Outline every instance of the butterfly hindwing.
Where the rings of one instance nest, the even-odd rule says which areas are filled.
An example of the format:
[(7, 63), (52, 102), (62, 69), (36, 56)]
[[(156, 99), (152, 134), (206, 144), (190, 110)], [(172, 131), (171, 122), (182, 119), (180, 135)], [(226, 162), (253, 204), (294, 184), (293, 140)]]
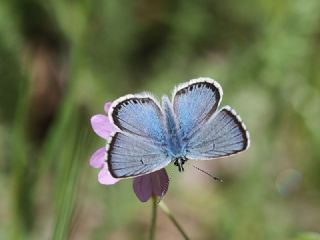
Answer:
[(211, 119), (201, 128), (199, 132), (190, 139), (186, 147), (187, 151), (187, 158), (194, 160), (209, 160), (215, 158), (227, 156), (246, 150), (249, 146), (249, 134), (245, 127), (240, 118), (233, 109), (227, 106), (221, 109), (211, 117)]
[(162, 144), (165, 140), (164, 121), (164, 117), (162, 112), (159, 106), (154, 99), (149, 95), (145, 94), (143, 95), (128, 95), (120, 98), (113, 103), (109, 112), (109, 115), (115, 125), (121, 130), (128, 133), (142, 137), (150, 138), (155, 141)]
[(163, 168), (168, 165), (171, 161), (162, 147), (156, 144), (152, 141), (150, 139), (137, 136), (130, 134), (125, 134), (120, 132), (116, 132), (111, 138), (111, 140), (107, 148), (107, 161), (110, 171), (113, 176), (117, 178), (121, 178), (137, 176), (155, 171)]
[(175, 90), (173, 96), (173, 107), (179, 126), (181, 132), (181, 136), (183, 141), (187, 141), (212, 115), (218, 107), (223, 95), (222, 89), (219, 84), (215, 81), (209, 78), (200, 78), (189, 81), (188, 83), (179, 85)]

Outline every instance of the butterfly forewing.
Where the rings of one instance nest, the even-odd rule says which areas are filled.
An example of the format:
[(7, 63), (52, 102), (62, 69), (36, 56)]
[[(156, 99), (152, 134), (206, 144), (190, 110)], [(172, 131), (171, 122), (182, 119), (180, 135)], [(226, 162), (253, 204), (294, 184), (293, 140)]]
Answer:
[(209, 121), (204, 125), (196, 135), (190, 139), (186, 147), (187, 151), (187, 158), (194, 160), (209, 160), (215, 158), (227, 156), (243, 151), (247, 149), (249, 145), (249, 134), (245, 127), (240, 118), (233, 109), (228, 106), (226, 106), (213, 115)]
[(116, 132), (111, 138), (111, 140), (107, 148), (107, 161), (110, 171), (113, 176), (117, 178), (121, 178), (137, 176), (155, 171), (163, 168), (170, 163), (171, 159), (169, 159), (164, 149), (157, 145), (150, 139), (137, 136), (130, 134), (125, 134), (120, 132)]
[(159, 106), (151, 96), (146, 94), (144, 95), (128, 95), (117, 100), (112, 104), (109, 114), (115, 125), (122, 131), (143, 137), (150, 138), (157, 143), (161, 143), (165, 142), (164, 117)]
[(197, 132), (202, 125), (209, 119), (216, 110), (221, 100), (223, 93), (221, 88), (219, 84), (213, 80), (208, 78), (201, 78), (192, 80), (185, 84), (178, 86), (174, 92), (173, 101), (173, 107), (179, 126), (181, 132), (181, 136), (183, 141), (187, 141), (193, 134)]

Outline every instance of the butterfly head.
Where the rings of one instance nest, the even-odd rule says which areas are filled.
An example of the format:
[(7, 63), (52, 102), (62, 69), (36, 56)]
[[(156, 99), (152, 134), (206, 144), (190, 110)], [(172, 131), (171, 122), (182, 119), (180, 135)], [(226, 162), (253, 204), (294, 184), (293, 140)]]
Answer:
[(178, 166), (178, 168), (179, 172), (183, 172), (184, 171), (184, 167), (183, 166), (187, 160), (187, 158), (185, 157), (178, 157), (180, 158), (176, 158), (174, 161), (174, 165), (177, 166)]

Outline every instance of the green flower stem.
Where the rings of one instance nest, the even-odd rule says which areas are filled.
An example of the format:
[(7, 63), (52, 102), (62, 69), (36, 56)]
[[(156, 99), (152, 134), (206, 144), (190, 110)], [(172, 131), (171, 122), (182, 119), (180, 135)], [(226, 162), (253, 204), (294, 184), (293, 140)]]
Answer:
[(152, 210), (151, 223), (149, 237), (150, 240), (153, 240), (155, 235), (155, 231), (157, 215), (157, 198), (158, 197), (154, 196), (152, 198)]
[(177, 221), (163, 201), (162, 200), (159, 204), (159, 206), (162, 210), (169, 218), (181, 234), (184, 238), (184, 239), (188, 240), (190, 239), (182, 228), (180, 224)]

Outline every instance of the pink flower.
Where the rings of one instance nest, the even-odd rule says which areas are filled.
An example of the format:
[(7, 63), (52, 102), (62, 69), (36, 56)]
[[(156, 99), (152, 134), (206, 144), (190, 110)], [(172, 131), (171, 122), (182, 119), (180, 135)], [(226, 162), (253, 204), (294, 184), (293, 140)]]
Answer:
[[(163, 197), (166, 192), (167, 192), (169, 180), (165, 168), (157, 171), (141, 176), (134, 178), (133, 183), (133, 188), (136, 195), (140, 201), (145, 202), (149, 200), (152, 196), (156, 196)], [(121, 179), (112, 177), (108, 168), (108, 164), (105, 162), (106, 158), (106, 150), (104, 146), (95, 151), (92, 155), (90, 159), (90, 166), (94, 168), (100, 168), (100, 171), (98, 175), (98, 180), (100, 184), (109, 185), (115, 184)], [(106, 115), (102, 114), (97, 114), (99, 115), (94, 115), (91, 119), (91, 125), (95, 133), (99, 136), (104, 139), (108, 138), (112, 132), (116, 131), (115, 127), (110, 121)], [(111, 105), (111, 101), (104, 104), (104, 110), (106, 114), (107, 114)]]

